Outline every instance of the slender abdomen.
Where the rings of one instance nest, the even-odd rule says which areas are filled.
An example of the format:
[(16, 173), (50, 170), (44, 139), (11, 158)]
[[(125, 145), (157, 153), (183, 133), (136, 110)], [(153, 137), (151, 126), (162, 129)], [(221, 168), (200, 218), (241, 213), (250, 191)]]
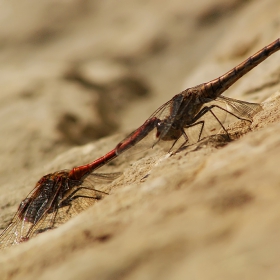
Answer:
[(234, 68), (218, 78), (206, 83), (202, 84), (203, 88), (203, 96), (206, 97), (214, 98), (219, 96), (239, 79), (275, 52), (280, 49), (280, 38), (279, 38), (269, 45), (265, 47)]

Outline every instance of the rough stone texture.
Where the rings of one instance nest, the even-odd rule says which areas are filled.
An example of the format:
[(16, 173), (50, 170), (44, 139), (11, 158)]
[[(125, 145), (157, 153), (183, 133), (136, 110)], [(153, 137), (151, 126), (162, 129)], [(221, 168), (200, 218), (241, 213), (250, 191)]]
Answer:
[[(276, 0), (226, 1), (217, 0), (181, 1), (117, 1), (63, 1), (58, 4), (54, 1), (36, 1), (26, 0), (21, 2), (9, 1), (1, 7), (0, 39), (1, 43), (0, 62), (1, 105), (0, 186), (1, 226), (6, 226), (22, 200), (44, 174), (86, 163), (104, 154), (116, 145), (126, 133), (142, 124), (154, 110), (181, 90), (218, 77), (278, 37), (280, 33), (280, 2)], [(242, 135), (236, 140), (226, 144), (223, 139), (214, 139), (200, 143), (196, 149), (188, 148), (170, 157), (158, 146), (139, 153), (129, 152), (99, 171), (122, 171), (123, 175), (107, 187), (111, 194), (57, 229), (46, 232), (27, 242), (0, 252), (1, 279), (278, 279), (280, 272), (279, 258), (280, 254), (280, 179), (278, 167), (280, 163), (280, 51), (268, 59), (234, 85), (225, 95), (248, 101), (262, 102), (264, 110), (257, 114), (251, 127), (239, 121), (231, 125), (231, 133)], [(88, 143), (111, 132), (115, 135)]]

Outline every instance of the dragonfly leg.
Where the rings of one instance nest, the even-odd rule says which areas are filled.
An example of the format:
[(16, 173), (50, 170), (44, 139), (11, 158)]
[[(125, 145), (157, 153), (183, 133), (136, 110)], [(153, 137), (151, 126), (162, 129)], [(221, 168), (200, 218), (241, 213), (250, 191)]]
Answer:
[(240, 120), (248, 121), (248, 122), (252, 123), (252, 120), (250, 119), (248, 119), (240, 117), (237, 115), (223, 108), (218, 105), (213, 105), (210, 107), (212, 107), (211, 109), (215, 107), (220, 109), (226, 112)]
[[(190, 125), (188, 125), (184, 128), (187, 128), (195, 126), (201, 124), (201, 127), (199, 135), (197, 142), (199, 142), (201, 139), (202, 132), (204, 127), (204, 121), (203, 120)], [(185, 144), (189, 141), (189, 138), (183, 129), (182, 134), (184, 136), (185, 140), (180, 146), (177, 150), (178, 151), (183, 148)], [(171, 150), (175, 144), (179, 139), (179, 138), (175, 140), (171, 148), (169, 149)]]
[(84, 189), (88, 190), (102, 193), (108, 195), (109, 193), (98, 190), (92, 188), (86, 187), (79, 187), (75, 190), (68, 196), (59, 204), (59, 207), (64, 207), (70, 205), (72, 201), (78, 198), (84, 197), (86, 198), (99, 199), (96, 197), (87, 196), (79, 195), (75, 195), (79, 190)]
[[(208, 107), (203, 107), (203, 109), (195, 116), (194, 121), (194, 122), (200, 118), (205, 114), (208, 112), (210, 112), (220, 125), (226, 133), (229, 139), (230, 139), (230, 137), (227, 131), (221, 122), (218, 118), (214, 113), (212, 110), (213, 108), (217, 108), (226, 112), (240, 120), (248, 121), (248, 122), (252, 123), (252, 121), (248, 119), (242, 118), (235, 114), (217, 105), (212, 105)], [(201, 131), (200, 135), (201, 137), (202, 129)], [(204, 127), (204, 124), (203, 125)]]
[[(209, 111), (214, 117), (218, 122), (223, 129), (226, 133), (229, 140), (231, 140), (230, 136), (225, 128), (221, 122), (218, 118), (213, 112), (210, 108)], [(222, 108), (218, 106), (214, 106), (220, 108), (220, 109)]]
[(177, 150), (181, 149), (188, 141), (189, 140), (187, 135), (183, 129), (182, 128), (181, 136), (176, 139), (173, 143), (168, 152), (170, 153), (172, 149), (175, 145), (177, 142), (177, 141), (181, 138), (182, 134), (185, 139), (185, 141), (180, 146)]
[(67, 201), (68, 202), (61, 207), (68, 206), (69, 206), (66, 212), (66, 213), (70, 213), (69, 212), (72, 206), (72, 201), (73, 201), (78, 198), (85, 198), (98, 200), (101, 198), (89, 196), (83, 195), (76, 195), (72, 197)]
[(205, 121), (203, 120), (198, 122), (185, 126), (187, 127), (184, 128), (187, 128), (195, 126), (201, 124), (201, 127), (199, 135), (197, 142), (199, 142), (201, 139), (202, 132), (204, 127)]

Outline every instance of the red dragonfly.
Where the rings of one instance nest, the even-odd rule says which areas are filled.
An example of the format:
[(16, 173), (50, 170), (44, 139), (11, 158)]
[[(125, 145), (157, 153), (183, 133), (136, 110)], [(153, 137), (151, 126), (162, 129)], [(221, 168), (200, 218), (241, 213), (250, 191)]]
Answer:
[(47, 230), (55, 228), (80, 212), (88, 208), (97, 199), (101, 199), (103, 195), (108, 193), (94, 189), (94, 184), (106, 184), (119, 177), (121, 173), (98, 173), (90, 174), (93, 170), (101, 166), (115, 157), (115, 153), (109, 153), (104, 157), (84, 166), (76, 167), (71, 170), (66, 170), (60, 171), (43, 176), (36, 184), (35, 188), (31, 191), (27, 197), (21, 202), (15, 215), (11, 222), (4, 231), (0, 234), (0, 249), (21, 243)]
[[(95, 189), (94, 185), (107, 183), (112, 181), (121, 175), (121, 172), (113, 173), (96, 173), (92, 174), (93, 171), (101, 167), (118, 156), (117, 149), (115, 148), (107, 154), (88, 164), (76, 167), (71, 170), (64, 170), (55, 172), (44, 176), (36, 183), (35, 187), (29, 194), (20, 204), (17, 211), (10, 224), (3, 231), (0, 236), (0, 249), (15, 245), (28, 240), (33, 237), (43, 232), (57, 227), (93, 204), (93, 199), (100, 199), (105, 192)], [(123, 151), (130, 146), (125, 147), (117, 145)]]

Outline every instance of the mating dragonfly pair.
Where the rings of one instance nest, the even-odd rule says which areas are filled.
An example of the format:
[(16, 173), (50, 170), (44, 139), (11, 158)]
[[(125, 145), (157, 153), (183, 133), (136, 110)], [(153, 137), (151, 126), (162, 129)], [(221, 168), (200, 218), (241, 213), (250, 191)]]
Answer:
[[(95, 185), (104, 183), (116, 179), (121, 173), (102, 174), (92, 172), (101, 167), (138, 143), (154, 130), (157, 139), (153, 146), (160, 141), (171, 141), (170, 150), (174, 147), (177, 142), (182, 139), (182, 143), (180, 147), (190, 143), (200, 141), (204, 135), (218, 134), (220, 129), (230, 138), (224, 124), (226, 119), (222, 115), (229, 115), (241, 120), (251, 122), (254, 115), (261, 110), (260, 104), (242, 101), (222, 96), (221, 94), (248, 72), (272, 54), (280, 49), (280, 39), (278, 39), (262, 49), (234, 68), (218, 78), (211, 81), (185, 90), (175, 96), (156, 110), (142, 125), (123, 140), (112, 150), (104, 156), (88, 164), (74, 168), (70, 170), (59, 171), (42, 177), (31, 192), (21, 203), (13, 219), (0, 236), (0, 249), (23, 242), (47, 230), (54, 228), (63, 223), (76, 214), (89, 207), (91, 199), (100, 199), (106, 193), (95, 189)], [(190, 131), (195, 132), (196, 139), (192, 138)]]

